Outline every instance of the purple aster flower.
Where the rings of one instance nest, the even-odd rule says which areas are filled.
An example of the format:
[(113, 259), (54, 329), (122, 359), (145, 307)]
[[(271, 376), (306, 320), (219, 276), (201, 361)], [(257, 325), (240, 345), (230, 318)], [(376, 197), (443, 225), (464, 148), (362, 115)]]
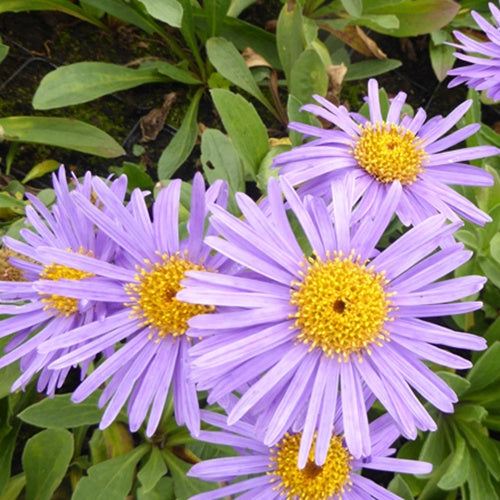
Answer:
[(470, 12), (474, 19), (489, 40), (485, 43), (468, 37), (459, 31), (453, 31), (454, 35), (461, 44), (449, 44), (464, 51), (466, 53), (459, 52), (453, 53), (457, 58), (469, 64), (448, 71), (448, 75), (455, 76), (447, 87), (453, 87), (464, 83), (470, 88), (474, 88), (479, 91), (486, 90), (486, 95), (496, 101), (500, 101), (500, 10), (493, 3), (489, 3), (489, 7), (497, 26), (491, 24), (475, 11)]
[[(26, 222), (32, 229), (23, 228), (20, 232), (23, 242), (5, 236), (3, 241), (6, 246), (25, 258), (11, 258), (11, 264), (22, 272), (22, 281), (0, 281), (0, 314), (10, 315), (0, 322), (0, 337), (13, 336), (4, 350), (8, 353), (0, 358), (0, 368), (19, 360), (22, 374), (13, 384), (12, 391), (24, 387), (36, 373), (40, 372), (37, 385), (38, 392), (46, 391), (51, 396), (64, 382), (69, 368), (51, 370), (47, 367), (52, 361), (67, 353), (70, 349), (66, 348), (43, 354), (37, 352), (37, 347), (44, 341), (62, 336), (72, 329), (104, 317), (109, 312), (105, 304), (87, 299), (78, 300), (57, 294), (40, 293), (33, 287), (36, 280), (82, 280), (94, 276), (92, 272), (82, 272), (58, 262), (50, 252), (57, 250), (65, 254), (84, 255), (93, 262), (97, 259), (109, 260), (115, 257), (115, 245), (104, 233), (95, 230), (95, 226), (78, 211), (70, 196), (65, 170), (61, 167), (57, 175), (53, 174), (53, 185), (57, 200), (50, 210), (35, 197), (27, 193), (31, 205), (26, 206)], [(93, 195), (91, 187), (91, 173), (86, 174), (81, 184), (74, 176), (75, 191), (91, 203)], [(126, 179), (117, 179), (110, 188), (118, 199), (123, 199), (126, 189)], [(92, 356), (82, 360), (82, 378)], [(38, 250), (43, 246), (47, 251), (42, 254)]]
[[(422, 360), (458, 369), (470, 367), (470, 362), (435, 345), (478, 350), (487, 348), (484, 339), (455, 331), (420, 319), (468, 312), (482, 307), (480, 302), (453, 302), (481, 290), (486, 278), (474, 276), (437, 281), (469, 259), (472, 254), (457, 243), (439, 251), (440, 241), (454, 232), (462, 223), (447, 224), (443, 216), (437, 215), (414, 227), (380, 253), (375, 249), (401, 197), (400, 182), (393, 182), (379, 209), (373, 216), (351, 225), (351, 209), (355, 193), (354, 178), (349, 177), (332, 183), (333, 223), (323, 199), (307, 196), (302, 200), (282, 177), (282, 189), (292, 213), (287, 213), (277, 181), (270, 180), (267, 206), (264, 210), (242, 193), (236, 196), (245, 220), (238, 219), (219, 207), (213, 207), (212, 225), (222, 237), (210, 236), (205, 240), (212, 248), (249, 271), (236, 275), (190, 272), (178, 296), (180, 300), (218, 306), (213, 314), (191, 318), (188, 335), (203, 339), (190, 349), (192, 364), (191, 373), (200, 390), (209, 390), (208, 403), (216, 402), (233, 391), (243, 395), (228, 415), (228, 424), (233, 424), (249, 412), (259, 416), (258, 424), (266, 446), (273, 446), (293, 424), (303, 431), (298, 466), (304, 467), (316, 431), (322, 444), (329, 442), (338, 393), (343, 414), (343, 425), (347, 444), (353, 457), (368, 456), (371, 452), (364, 389), (370, 389), (395, 420), (401, 433), (412, 440), (416, 437), (416, 429), (433, 430), (437, 427), (412, 389), (443, 412), (452, 412), (456, 395)], [(308, 249), (304, 254), (291, 228), (288, 215), (300, 223), (300, 239)], [(316, 461), (320, 466), (326, 459), (326, 447), (316, 446)]]
[(221, 431), (200, 431), (199, 440), (233, 447), (241, 456), (218, 458), (204, 461), (193, 466), (187, 475), (208, 481), (229, 482), (242, 476), (253, 476), (215, 490), (196, 495), (190, 500), (214, 500), (237, 494), (239, 499), (318, 499), (359, 500), (364, 499), (393, 500), (401, 498), (359, 473), (364, 469), (412, 474), (425, 474), (430, 472), (433, 466), (429, 463), (389, 457), (396, 451), (389, 446), (399, 437), (399, 432), (386, 414), (369, 425), (373, 453), (369, 458), (357, 459), (352, 456), (342, 436), (342, 421), (338, 421), (335, 433), (327, 444), (327, 456), (323, 465), (317, 465), (314, 460), (314, 450), (317, 440), (313, 445), (304, 468), (297, 468), (297, 462), (302, 434), (290, 431), (273, 447), (265, 446), (257, 437), (253, 426), (243, 421), (228, 427), (223, 416), (204, 411), (201, 418), (208, 423), (221, 428)]
[(58, 293), (73, 297), (112, 303), (119, 309), (115, 314), (76, 329), (61, 337), (47, 341), (39, 350), (46, 352), (65, 347), (81, 345), (52, 363), (53, 368), (64, 368), (78, 363), (120, 342), (125, 342), (73, 391), (72, 400), (76, 403), (82, 401), (106, 383), (99, 400), (99, 407), (107, 406), (99, 427), (105, 428), (114, 420), (126, 402), (130, 429), (135, 432), (149, 415), (146, 432), (149, 437), (155, 432), (164, 409), (169, 390), (173, 390), (175, 417), (180, 426), (185, 423), (195, 435), (199, 430), (199, 409), (195, 386), (188, 378), (187, 351), (192, 342), (185, 335), (187, 320), (193, 316), (213, 311), (213, 306), (189, 304), (176, 299), (175, 295), (181, 288), (180, 282), (187, 270), (217, 270), (224, 259), (211, 253), (211, 249), (203, 243), (207, 210), (206, 203), (214, 203), (220, 194), (225, 196), (222, 182), (216, 182), (206, 193), (203, 178), (198, 173), (192, 183), (191, 212), (187, 227), (188, 236), (181, 241), (179, 234), (179, 215), (181, 180), (174, 180), (160, 192), (153, 206), (151, 220), (142, 191), (134, 190), (127, 208), (101, 180), (95, 178), (93, 188), (111, 214), (105, 214), (83, 197), (75, 193), (75, 200), (80, 210), (117, 244), (123, 255), (114, 263), (97, 262), (85, 256), (58, 252), (56, 257), (68, 265), (84, 271), (91, 271), (98, 277), (94, 281), (64, 282), (41, 282), (40, 289), (46, 293)]
[(482, 158), (498, 154), (499, 150), (491, 145), (448, 150), (479, 130), (481, 124), (471, 124), (445, 136), (470, 107), (471, 101), (464, 102), (445, 118), (438, 116), (426, 121), (426, 112), (420, 107), (413, 118), (400, 114), (407, 95), (401, 92), (393, 99), (386, 116), (382, 116), (377, 80), (371, 79), (368, 84), (369, 119), (357, 113), (350, 113), (342, 106), (338, 107), (319, 96), (314, 96), (320, 105), (308, 104), (302, 108), (332, 123), (337, 129), (324, 129), (299, 123), (291, 123), (289, 127), (315, 139), (275, 157), (274, 165), (281, 168), (280, 173), (294, 186), (301, 186), (300, 194), (330, 195), (329, 181), (344, 175), (355, 179), (354, 199), (363, 198), (359, 214), (378, 210), (394, 182), (399, 181), (403, 188), (399, 203), (395, 209), (398, 216), (405, 225), (414, 225), (437, 213), (441, 213), (454, 222), (460, 216), (480, 225), (491, 220), (489, 216), (451, 188), (448, 184), (461, 185), (490, 186), (493, 182), (492, 176), (482, 169), (463, 163), (468, 160)]

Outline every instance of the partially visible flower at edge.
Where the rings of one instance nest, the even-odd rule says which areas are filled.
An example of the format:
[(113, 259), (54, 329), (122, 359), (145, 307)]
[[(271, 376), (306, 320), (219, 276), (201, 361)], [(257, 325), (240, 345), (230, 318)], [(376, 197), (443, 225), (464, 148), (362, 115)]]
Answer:
[(500, 101), (500, 9), (492, 3), (488, 4), (497, 26), (491, 24), (478, 13), (474, 11), (470, 13), (489, 41), (483, 42), (471, 38), (458, 31), (453, 31), (454, 35), (461, 44), (451, 43), (447, 44), (460, 49), (465, 53), (455, 51), (454, 56), (468, 64), (450, 70), (447, 74), (454, 77), (448, 84), (449, 88), (457, 86), (463, 83), (469, 87), (481, 91), (485, 90), (488, 97), (496, 101)]
[(277, 500), (283, 498), (335, 500), (358, 500), (362, 499), (395, 500), (401, 498), (359, 473), (364, 469), (411, 474), (427, 474), (433, 469), (430, 463), (389, 457), (396, 451), (389, 446), (400, 436), (398, 431), (387, 414), (372, 422), (369, 427), (372, 443), (372, 454), (369, 458), (357, 459), (351, 455), (342, 437), (341, 418), (331, 439), (325, 464), (321, 466), (314, 464), (314, 448), (310, 454), (307, 465), (301, 470), (296, 465), (301, 433), (288, 432), (274, 447), (265, 446), (257, 437), (253, 426), (247, 422), (240, 422), (228, 427), (223, 416), (202, 410), (202, 419), (209, 424), (220, 427), (222, 431), (201, 431), (198, 440), (233, 447), (240, 455), (203, 461), (193, 466), (187, 476), (209, 481), (230, 482), (244, 475), (253, 477), (193, 496), (190, 500), (215, 500), (235, 494), (243, 494), (237, 498), (251, 500), (256, 499)]
[[(67, 353), (69, 349), (65, 348), (41, 355), (36, 349), (43, 341), (62, 336), (72, 329), (104, 317), (108, 312), (107, 306), (98, 301), (71, 299), (58, 294), (41, 293), (34, 288), (34, 283), (40, 279), (57, 280), (64, 279), (79, 280), (90, 277), (92, 273), (83, 273), (59, 263), (52, 254), (52, 250), (68, 253), (87, 255), (89, 259), (109, 260), (115, 257), (115, 247), (112, 241), (101, 232), (95, 230), (95, 226), (79, 212), (71, 199), (65, 169), (61, 166), (57, 174), (52, 176), (56, 199), (50, 210), (34, 196), (26, 194), (31, 204), (26, 207), (26, 221), (33, 229), (21, 228), (20, 235), (25, 242), (8, 237), (3, 240), (4, 245), (17, 253), (21, 258), (10, 258), (11, 264), (22, 273), (22, 281), (0, 281), (0, 313), (10, 316), (0, 321), (0, 337), (13, 336), (5, 348), (6, 354), (0, 358), (0, 368), (20, 360), (21, 375), (13, 384), (11, 391), (25, 387), (35, 374), (40, 373), (36, 389), (51, 396), (65, 381), (69, 368), (52, 370), (47, 367), (50, 363)], [(81, 183), (74, 177), (75, 191), (88, 200), (93, 196), (91, 186), (91, 175), (88, 171)], [(116, 179), (109, 188), (123, 201), (126, 189), (126, 179)], [(82, 362), (81, 377), (85, 377), (86, 367), (93, 357), (89, 356)], [(42, 255), (38, 250), (43, 246), (46, 251)]]
[(493, 146), (469, 147), (446, 151), (479, 130), (481, 124), (470, 124), (446, 136), (445, 135), (459, 120), (471, 105), (471, 100), (462, 103), (446, 117), (436, 116), (427, 121), (425, 111), (420, 107), (413, 118), (400, 114), (407, 96), (404, 92), (398, 93), (391, 103), (386, 116), (382, 115), (377, 80), (371, 79), (368, 83), (368, 95), (369, 119), (342, 106), (336, 106), (320, 96), (314, 96), (320, 105), (308, 104), (302, 108), (335, 125), (339, 129), (325, 129), (294, 122), (290, 123), (290, 128), (315, 139), (274, 157), (274, 167), (281, 167), (280, 172), (293, 186), (299, 186), (300, 195), (310, 194), (329, 197), (331, 193), (329, 186), (332, 180), (344, 175), (355, 180), (355, 200), (361, 199), (357, 211), (358, 220), (365, 214), (378, 210), (392, 184), (397, 181), (403, 186), (402, 195), (395, 211), (404, 225), (414, 225), (439, 212), (452, 221), (459, 220), (459, 216), (481, 225), (490, 221), (490, 217), (448, 185), (490, 186), (493, 182), (492, 176), (483, 169), (463, 163), (468, 160), (482, 158), (499, 154), (500, 150)]
[(363, 390), (367, 386), (395, 420), (400, 432), (409, 439), (416, 439), (416, 429), (435, 430), (434, 422), (412, 389), (443, 412), (452, 412), (456, 395), (423, 361), (429, 361), (457, 369), (470, 368), (471, 362), (434, 345), (477, 350), (486, 349), (485, 339), (472, 335), (458, 332), (418, 319), (470, 312), (481, 307), (481, 302), (452, 302), (474, 294), (483, 287), (485, 277), (473, 276), (437, 281), (469, 259), (472, 254), (457, 243), (439, 251), (440, 239), (453, 233), (462, 223), (447, 224), (443, 216), (437, 215), (416, 226), (378, 254), (375, 247), (388, 224), (401, 194), (399, 183), (394, 183), (374, 218), (366, 218), (359, 224), (350, 225), (354, 180), (348, 178), (332, 183), (333, 223), (323, 200), (307, 196), (302, 200), (282, 177), (282, 188), (291, 211), (300, 225), (313, 253), (304, 255), (291, 228), (279, 185), (272, 178), (268, 186), (268, 202), (265, 212), (245, 195), (237, 194), (237, 202), (246, 220), (239, 220), (219, 207), (213, 207), (211, 223), (221, 237), (210, 236), (205, 240), (212, 248), (250, 271), (234, 276), (217, 273), (190, 271), (178, 296), (181, 300), (218, 306), (214, 314), (195, 317), (189, 321), (188, 336), (203, 338), (189, 350), (192, 361), (191, 372), (199, 390), (209, 390), (208, 403), (215, 403), (235, 390), (243, 396), (228, 415), (228, 423), (233, 424), (250, 412), (258, 416), (258, 424), (264, 444), (272, 446), (292, 424), (304, 429), (299, 457), (299, 467), (304, 467), (315, 431), (319, 436), (315, 461), (320, 465), (324, 462), (337, 398), (339, 393), (346, 441), (354, 457), (369, 456), (371, 449)]
[(221, 202), (225, 204), (226, 190), (223, 181), (216, 182), (206, 192), (202, 176), (198, 173), (193, 180), (190, 217), (187, 225), (188, 235), (183, 241), (179, 237), (179, 216), (181, 181), (174, 180), (160, 192), (152, 207), (153, 221), (149, 214), (143, 195), (139, 190), (133, 190), (129, 204), (125, 207), (102, 182), (96, 179), (92, 186), (112, 215), (105, 215), (81, 196), (75, 195), (75, 200), (80, 210), (114, 241), (121, 251), (122, 259), (113, 264), (98, 262), (81, 255), (58, 253), (57, 257), (67, 264), (83, 271), (93, 271), (97, 277), (94, 281), (66, 282), (40, 282), (39, 288), (46, 293), (61, 293), (69, 296), (112, 303), (118, 308), (117, 313), (67, 333), (64, 337), (47, 341), (40, 349), (43, 353), (69, 346), (81, 346), (51, 364), (53, 368), (63, 368), (79, 363), (90, 355), (94, 355), (121, 342), (114, 353), (97, 367), (72, 394), (72, 401), (80, 402), (106, 384), (99, 400), (99, 407), (107, 406), (100, 424), (101, 429), (109, 426), (126, 403), (130, 430), (137, 431), (147, 417), (146, 435), (151, 436), (159, 424), (169, 391), (173, 390), (174, 412), (179, 425), (186, 424), (193, 434), (197, 434), (200, 425), (198, 400), (194, 384), (188, 378), (187, 352), (192, 342), (185, 334), (188, 319), (195, 315), (210, 312), (214, 307), (183, 303), (175, 298), (186, 270), (217, 270), (225, 259), (210, 253), (212, 249), (203, 243), (208, 203)]

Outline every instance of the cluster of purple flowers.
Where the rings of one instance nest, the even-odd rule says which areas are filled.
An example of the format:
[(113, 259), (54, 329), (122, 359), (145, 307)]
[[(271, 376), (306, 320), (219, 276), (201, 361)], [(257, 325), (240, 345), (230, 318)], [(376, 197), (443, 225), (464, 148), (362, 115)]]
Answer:
[[(391, 445), (400, 435), (414, 440), (418, 430), (435, 430), (435, 423), (420, 400), (424, 399), (442, 412), (452, 412), (457, 395), (425, 362), (457, 369), (470, 368), (470, 362), (444, 348), (479, 350), (487, 348), (483, 338), (439, 325), (426, 319), (469, 312), (482, 307), (479, 301), (459, 301), (480, 291), (486, 279), (479, 276), (446, 278), (472, 255), (452, 238), (463, 218), (482, 225), (490, 218), (448, 185), (491, 185), (490, 174), (463, 161), (499, 154), (492, 145), (448, 150), (476, 132), (480, 125), (470, 125), (446, 135), (471, 105), (466, 101), (448, 116), (428, 119), (421, 108), (413, 118), (400, 114), (406, 97), (401, 91), (392, 101), (386, 114), (381, 111), (377, 81), (371, 80), (368, 87), (369, 119), (316, 97), (319, 104), (305, 107), (337, 127), (324, 129), (294, 123), (290, 127), (314, 139), (275, 158), (282, 176), (269, 182), (266, 196), (257, 203), (241, 192), (235, 196), (242, 217), (227, 212), (227, 186), (220, 180), (207, 189), (200, 174), (193, 178), (189, 218), (180, 217), (181, 180), (170, 181), (148, 209), (147, 194), (136, 188), (124, 204), (126, 178), (104, 181), (89, 174), (69, 192), (63, 167), (53, 178), (57, 199), (50, 211), (32, 196), (25, 216), (29, 227), (21, 231), (21, 241), (5, 237), (4, 244), (20, 255), (11, 263), (24, 272), (24, 282), (0, 282), (0, 313), (10, 316), (0, 322), (0, 337), (12, 336), (0, 367), (20, 360), (22, 374), (12, 389), (22, 388), (39, 372), (38, 389), (53, 395), (72, 367), (81, 366), (81, 380), (71, 399), (78, 403), (97, 391), (105, 411), (100, 426), (105, 429), (125, 406), (132, 432), (144, 425), (147, 437), (156, 433), (170, 393), (177, 423), (186, 425), (195, 438), (233, 447), (241, 456), (205, 461), (193, 467), (190, 475), (207, 480), (228, 482), (250, 473), (250, 478), (195, 496), (200, 500), (241, 494), (240, 498), (357, 499), (398, 497), (358, 473), (364, 469), (426, 474), (431, 464), (393, 458)], [(409, 229), (391, 244), (381, 248), (381, 239), (395, 214)], [(227, 416), (199, 409), (197, 390), (208, 391), (208, 403), (218, 403)], [(387, 413), (370, 422), (368, 411), (376, 399)], [(200, 421), (221, 428), (221, 432), (201, 430)]]

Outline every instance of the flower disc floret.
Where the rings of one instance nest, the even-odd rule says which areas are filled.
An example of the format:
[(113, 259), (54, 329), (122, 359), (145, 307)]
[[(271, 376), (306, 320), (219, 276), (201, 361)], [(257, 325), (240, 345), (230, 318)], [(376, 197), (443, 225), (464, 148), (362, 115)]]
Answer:
[[(145, 267), (137, 267), (138, 273), (135, 277), (136, 282), (125, 285), (125, 290), (131, 297), (131, 302), (126, 305), (132, 308), (132, 316), (136, 318), (143, 318), (142, 326), (148, 326), (154, 331), (158, 338), (163, 338), (169, 335), (176, 337), (184, 335), (188, 327), (187, 323), (193, 316), (210, 312), (214, 310), (213, 306), (186, 303), (177, 299), (176, 294), (183, 288), (180, 283), (185, 277), (185, 272), (193, 270), (201, 271), (205, 270), (203, 265), (194, 263), (183, 257), (178, 252), (172, 255), (158, 253), (160, 260), (154, 263), (145, 258)], [(154, 336), (152, 331), (150, 338)]]
[[(53, 309), (56, 311), (56, 315), (67, 317), (78, 312), (78, 299), (54, 294), (40, 293), (42, 302), (46, 304), (43, 310)], [(62, 279), (71, 280), (81, 280), (86, 278), (96, 276), (92, 273), (75, 269), (59, 264), (52, 263), (45, 266), (40, 274), (40, 279), (54, 280), (54, 281)], [(78, 253), (86, 253), (82, 251)]]
[(273, 469), (267, 472), (272, 476), (271, 482), (276, 482), (276, 489), (282, 489), (286, 499), (315, 500), (342, 498), (342, 493), (352, 485), (350, 478), (352, 457), (339, 436), (333, 436), (331, 439), (326, 460), (324, 464), (320, 466), (315, 463), (314, 456), (315, 444), (313, 443), (306, 465), (302, 470), (298, 468), (297, 463), (302, 433), (292, 434), (287, 433), (284, 437), (275, 447), (270, 450), (271, 454), (269, 467)]
[(291, 304), (296, 306), (295, 327), (299, 329), (298, 340), (311, 346), (311, 350), (318, 347), (329, 357), (347, 361), (352, 353), (359, 355), (364, 351), (370, 353), (370, 345), (374, 343), (379, 345), (390, 337), (384, 327), (385, 323), (391, 319), (389, 314), (393, 307), (389, 297), (395, 293), (386, 291), (385, 287), (387, 283), (383, 273), (378, 273), (352, 252), (348, 256), (335, 252), (323, 260), (315, 256), (308, 259), (307, 268), (300, 273), (304, 280), (292, 283)]
[(374, 124), (368, 122), (360, 128), (360, 135), (357, 139), (353, 151), (354, 157), (362, 168), (379, 182), (388, 183), (398, 180), (402, 184), (411, 184), (417, 180), (418, 174), (424, 172), (424, 166), (427, 156), (422, 146), (422, 141), (410, 130), (392, 123), (378, 122)]

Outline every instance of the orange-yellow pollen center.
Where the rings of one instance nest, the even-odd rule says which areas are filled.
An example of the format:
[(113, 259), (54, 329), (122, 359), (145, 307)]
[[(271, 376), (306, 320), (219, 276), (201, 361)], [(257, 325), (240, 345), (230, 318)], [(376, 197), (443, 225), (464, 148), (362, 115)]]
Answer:
[(378, 273), (352, 252), (347, 256), (334, 251), (333, 255), (328, 254), (324, 261), (318, 257), (308, 259), (304, 266), (305, 270), (299, 273), (303, 278), (301, 282), (293, 282), (291, 292), (291, 304), (296, 306), (296, 312), (291, 316), (295, 318), (294, 327), (298, 329), (297, 340), (309, 345), (311, 350), (318, 347), (328, 356), (332, 358), (337, 357), (339, 361), (347, 361), (352, 353), (360, 357), (363, 352), (370, 354), (372, 344), (382, 345), (382, 341), (389, 340), (389, 333), (384, 328), (386, 322), (391, 320), (389, 314), (394, 308), (389, 298), (395, 293), (386, 291), (387, 282), (383, 272)]
[(160, 260), (154, 263), (145, 259), (145, 267), (138, 267), (135, 282), (127, 284), (125, 288), (126, 292), (131, 298), (131, 302), (126, 304), (132, 309), (131, 317), (143, 319), (141, 326), (148, 326), (151, 330), (150, 338), (156, 341), (170, 335), (174, 337), (183, 335), (188, 327), (187, 321), (193, 316), (210, 312), (214, 310), (214, 306), (210, 306), (186, 303), (177, 299), (176, 294), (183, 288), (180, 283), (185, 277), (185, 272), (191, 270), (205, 270), (202, 264), (195, 264), (177, 254), (171, 255), (158, 253)]
[[(40, 279), (55, 280), (65, 279), (70, 280), (80, 280), (86, 278), (96, 276), (93, 273), (79, 270), (55, 263), (51, 263), (50, 265), (46, 265), (40, 275)], [(44, 293), (40, 292), (42, 302), (46, 303), (44, 309), (55, 309), (57, 316), (68, 316), (78, 312), (78, 299), (64, 296)], [(81, 249), (77, 253), (84, 255), (93, 256), (93, 252), (87, 252)]]
[(298, 469), (298, 457), (302, 433), (288, 434), (271, 450), (270, 469), (267, 473), (270, 477), (271, 482), (276, 482), (276, 490), (281, 489), (281, 493), (287, 499), (314, 500), (341, 499), (345, 491), (350, 489), (352, 483), (350, 477), (352, 456), (344, 446), (339, 436), (333, 436), (330, 443), (326, 460), (324, 464), (320, 466), (314, 462), (315, 446), (315, 438), (311, 448), (306, 466), (302, 469)]
[(353, 149), (354, 157), (362, 168), (379, 182), (388, 183), (399, 180), (401, 184), (411, 184), (417, 180), (417, 176), (425, 170), (425, 164), (428, 156), (422, 145), (423, 141), (418, 138), (413, 132), (393, 123), (378, 122), (374, 124), (367, 122), (364, 126), (360, 126), (361, 132)]

